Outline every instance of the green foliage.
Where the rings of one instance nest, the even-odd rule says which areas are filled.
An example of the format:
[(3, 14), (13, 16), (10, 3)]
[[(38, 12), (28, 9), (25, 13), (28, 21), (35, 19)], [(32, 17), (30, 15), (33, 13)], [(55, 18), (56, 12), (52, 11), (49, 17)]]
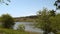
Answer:
[(12, 1), (9, 0), (0, 0), (0, 3), (5, 3), (3, 4), (9, 5), (9, 3), (7, 3)]
[(60, 5), (57, 4), (60, 3), (60, 0), (56, 0), (54, 4), (55, 7), (56, 5), (56, 9), (60, 9)]
[[(39, 17), (38, 15), (38, 21), (35, 26), (38, 28), (42, 29), (44, 32), (44, 34), (47, 34), (49, 31), (49, 27), (50, 29), (49, 25), (49, 21), (48, 18), (49, 20), (47, 9), (44, 9), (38, 13)], [(48, 27), (48, 28), (47, 29), (47, 27)]]
[(49, 16), (49, 17), (57, 15), (54, 13), (57, 11), (51, 10), (50, 9)]
[(60, 14), (58, 14), (54, 17), (50, 17), (51, 26), (53, 30), (55, 29), (56, 30), (60, 30)]
[(9, 29), (1, 28), (0, 29), (0, 34), (29, 34), (29, 32), (24, 32), (26, 31), (23, 32), (16, 30)]
[(2, 24), (4, 28), (12, 28), (14, 24), (14, 19), (8, 14), (3, 14), (1, 17)]
[(39, 28), (43, 28), (45, 24), (46, 23), (47, 23), (48, 16), (47, 15), (47, 11), (48, 10), (44, 9), (43, 10), (39, 12), (38, 21), (39, 22), (35, 25)]
[[(56, 33), (56, 29), (54, 29), (55, 26), (56, 28), (59, 27), (57, 26), (58, 24), (57, 23), (55, 24), (56, 21), (54, 21), (54, 20), (56, 20), (57, 18), (55, 19), (55, 17), (56, 15), (54, 10), (50, 10), (49, 11), (47, 9), (43, 9), (42, 11), (39, 12), (39, 14), (38, 14), (39, 16), (38, 16), (38, 21), (35, 26), (38, 28), (42, 29), (44, 31), (44, 34), (48, 34), (48, 33), (53, 32), (53, 33)], [(52, 22), (51, 19), (52, 19)], [(52, 18), (53, 17), (53, 19)], [(53, 20), (54, 19), (54, 20)], [(58, 20), (57, 20), (58, 21)], [(54, 22), (53, 21), (54, 21)], [(54, 24), (54, 25), (53, 25)]]
[(23, 31), (25, 31), (25, 26), (23, 24), (19, 24), (21, 25), (18, 25), (18, 30)]

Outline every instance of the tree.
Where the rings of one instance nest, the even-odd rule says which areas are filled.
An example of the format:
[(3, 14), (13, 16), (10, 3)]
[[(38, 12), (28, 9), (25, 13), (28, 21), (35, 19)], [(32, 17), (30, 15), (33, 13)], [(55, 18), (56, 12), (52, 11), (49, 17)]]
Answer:
[(12, 28), (14, 24), (14, 19), (8, 14), (3, 14), (1, 17), (2, 24), (4, 28)]
[[(49, 31), (49, 23), (48, 25), (49, 22), (48, 17), (48, 13), (46, 9), (43, 9), (43, 10), (39, 12), (38, 21), (35, 26), (38, 28), (42, 29), (44, 32), (44, 34), (48, 34), (49, 33), (48, 29)], [(47, 29), (47, 27), (48, 27), (48, 28)]]
[(0, 3), (4, 3), (4, 4), (8, 5), (8, 2), (12, 2), (9, 0), (0, 0)]
[(50, 16), (55, 16), (57, 14), (55, 12), (57, 11), (51, 10), (50, 10), (49, 14), (50, 12), (49, 16), (52, 17)]
[(56, 0), (58, 1), (55, 1), (54, 6), (56, 6), (56, 9), (60, 9), (60, 0)]
[(39, 14), (38, 18), (38, 21), (35, 25), (36, 27), (42, 29), (44, 32), (44, 34), (48, 34), (48, 33), (52, 32), (51, 21), (50, 22), (50, 17), (53, 17), (51, 16), (55, 17), (55, 11), (53, 10), (48, 11), (47, 9), (43, 9), (42, 11), (39, 11), (38, 16)]
[(50, 17), (50, 19), (52, 31), (53, 32), (56, 34), (58, 34), (56, 33), (60, 31), (60, 14), (58, 14), (54, 17)]

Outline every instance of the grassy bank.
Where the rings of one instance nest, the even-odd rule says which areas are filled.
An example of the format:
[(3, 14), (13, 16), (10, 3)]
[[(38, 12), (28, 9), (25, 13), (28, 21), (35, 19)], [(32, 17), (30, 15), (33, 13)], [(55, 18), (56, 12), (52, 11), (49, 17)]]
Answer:
[(10, 29), (0, 28), (0, 33), (7, 34), (30, 34), (27, 32), (23, 32), (15, 30)]
[(39, 33), (31, 32), (24, 32), (16, 30), (8, 29), (4, 28), (0, 28), (0, 34), (37, 34)]

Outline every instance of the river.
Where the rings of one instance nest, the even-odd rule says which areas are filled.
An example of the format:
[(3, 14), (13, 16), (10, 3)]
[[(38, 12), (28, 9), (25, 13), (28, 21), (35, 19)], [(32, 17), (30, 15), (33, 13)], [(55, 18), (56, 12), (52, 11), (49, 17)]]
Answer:
[(33, 28), (33, 25), (30, 25), (34, 23), (30, 22), (15, 22), (15, 24), (13, 28), (15, 29), (13, 30), (17, 30), (18, 26), (18, 25), (23, 24), (25, 27), (25, 31), (37, 32), (38, 32), (42, 33), (43, 31), (42, 30), (37, 28)]

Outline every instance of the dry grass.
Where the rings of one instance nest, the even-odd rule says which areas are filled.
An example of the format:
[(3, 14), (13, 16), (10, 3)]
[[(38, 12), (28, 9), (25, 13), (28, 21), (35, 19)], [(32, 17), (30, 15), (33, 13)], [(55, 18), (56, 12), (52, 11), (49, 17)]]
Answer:
[(32, 34), (40, 34), (40, 33), (28, 31), (30, 32), (27, 33)]

